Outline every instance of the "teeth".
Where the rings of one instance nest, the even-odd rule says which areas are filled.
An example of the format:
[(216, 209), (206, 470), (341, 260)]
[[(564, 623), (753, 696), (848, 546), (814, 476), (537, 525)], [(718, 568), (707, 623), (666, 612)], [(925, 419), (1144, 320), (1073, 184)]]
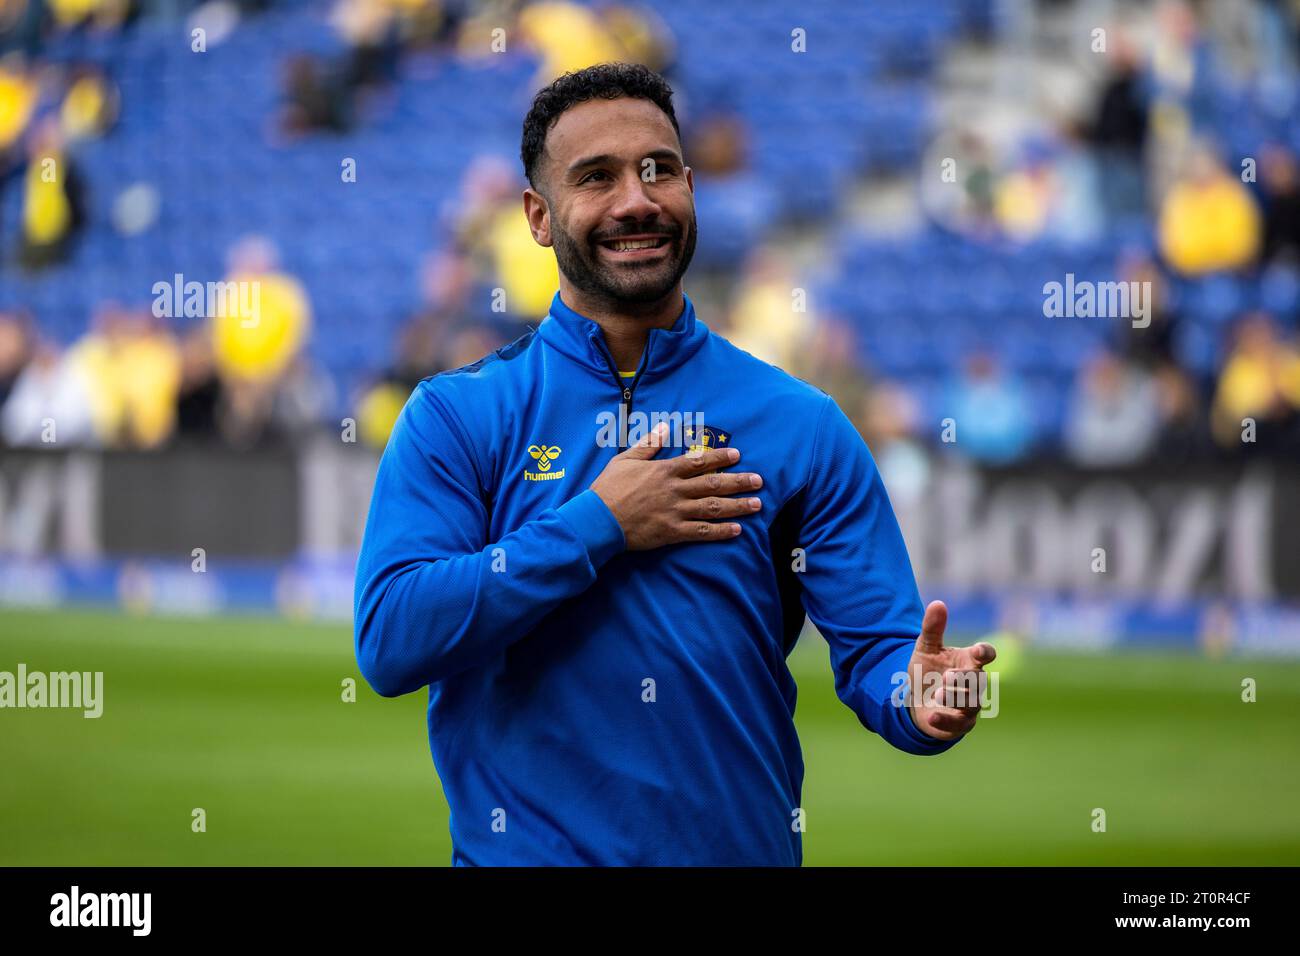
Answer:
[(624, 251), (647, 248), (651, 248), (657, 245), (659, 241), (658, 239), (647, 239), (631, 241), (625, 240), (616, 241), (614, 244), (615, 251)]

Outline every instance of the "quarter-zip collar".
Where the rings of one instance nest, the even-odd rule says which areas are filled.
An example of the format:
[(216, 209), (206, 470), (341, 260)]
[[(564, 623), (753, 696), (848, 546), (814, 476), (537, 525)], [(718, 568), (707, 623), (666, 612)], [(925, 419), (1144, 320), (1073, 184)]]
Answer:
[[(538, 328), (538, 333), (548, 344), (567, 357), (589, 368), (602, 378), (610, 378), (612, 360), (600, 326), (594, 321), (578, 313), (565, 304), (558, 291), (554, 297), (548, 314)], [(650, 329), (635, 381), (655, 379), (667, 374), (693, 356), (708, 337), (708, 328), (697, 319), (692, 301), (683, 293), (684, 307), (671, 329)]]

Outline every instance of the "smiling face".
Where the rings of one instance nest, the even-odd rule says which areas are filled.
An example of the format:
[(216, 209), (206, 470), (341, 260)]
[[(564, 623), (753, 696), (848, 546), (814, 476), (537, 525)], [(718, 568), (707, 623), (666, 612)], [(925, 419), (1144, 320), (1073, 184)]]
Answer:
[(548, 132), (538, 171), (538, 190), (525, 190), (525, 209), (534, 237), (541, 245), (553, 247), (561, 274), (574, 289), (606, 305), (658, 303), (677, 291), (694, 252), (696, 237), (692, 171), (683, 164), (679, 140), (669, 119), (652, 101), (626, 98), (588, 100), (565, 111)]

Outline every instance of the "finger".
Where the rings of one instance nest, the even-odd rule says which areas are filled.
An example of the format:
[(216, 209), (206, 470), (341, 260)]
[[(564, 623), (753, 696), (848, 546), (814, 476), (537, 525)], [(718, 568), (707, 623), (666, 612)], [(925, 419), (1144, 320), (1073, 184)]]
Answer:
[(930, 603), (926, 609), (920, 634), (917, 640), (916, 651), (927, 654), (935, 654), (943, 650), (943, 636), (947, 621), (947, 612), (946, 605), (941, 601), (935, 601)]
[(951, 671), (944, 672), (943, 683), (944, 692), (942, 702), (944, 706), (958, 708), (978, 708), (983, 694), (984, 686), (983, 673), (977, 670)]
[(974, 726), (977, 720), (977, 714), (969, 714), (953, 709), (938, 710), (928, 711), (925, 717), (931, 728), (937, 731), (959, 735), (969, 732)]
[(715, 472), (681, 480), (680, 491), (687, 498), (700, 498), (712, 495), (725, 495), (749, 492), (762, 487), (762, 479), (759, 475), (752, 473)]
[(729, 540), (739, 535), (742, 529), (739, 524), (727, 522), (688, 521), (683, 523), (678, 527), (676, 540), (680, 542), (708, 542)]
[(654, 458), (663, 444), (668, 432), (669, 422), (659, 422), (654, 428), (645, 435), (635, 444), (616, 456), (646, 460)]
[(931, 736), (941, 740), (951, 739), (956, 733), (956, 728), (960, 727), (958, 711), (932, 708), (927, 708), (921, 711), (913, 710), (913, 720), (917, 727)]
[(698, 453), (692, 452), (679, 456), (673, 460), (674, 472), (680, 477), (689, 477), (728, 466), (739, 460), (741, 454), (734, 447), (725, 449), (711, 449)]
[(980, 642), (969, 647), (957, 648), (959, 661), (962, 667), (970, 669), (979, 669), (992, 662), (996, 659), (996, 651), (992, 644), (985, 642)]
[(754, 513), (761, 509), (761, 500), (757, 498), (734, 498), (710, 497), (688, 501), (681, 504), (679, 513), (685, 518), (708, 519), (730, 518)]
[(977, 715), (981, 710), (979, 694), (970, 692), (968, 688), (958, 688), (951, 691), (945, 691), (943, 697), (938, 703), (942, 705), (941, 709), (954, 711), (969, 715)]

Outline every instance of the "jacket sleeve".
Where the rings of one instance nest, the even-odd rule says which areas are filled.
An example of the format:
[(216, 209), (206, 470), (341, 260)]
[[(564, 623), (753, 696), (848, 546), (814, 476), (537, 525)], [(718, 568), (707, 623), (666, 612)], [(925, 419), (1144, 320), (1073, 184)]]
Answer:
[(814, 433), (811, 464), (806, 486), (799, 546), (804, 549), (803, 602), (806, 611), (828, 643), (837, 696), (854, 711), (862, 724), (898, 749), (917, 755), (937, 754), (951, 748), (958, 740), (941, 741), (918, 730), (905, 703), (909, 687), (907, 668), (921, 626), (923, 609), (905, 544), (876, 465), (862, 437), (829, 395)]
[(622, 530), (604, 502), (589, 488), (491, 543), (488, 539), (489, 516), (479, 469), (456, 413), (427, 380), (416, 389), (398, 418), (379, 464), (357, 568), (354, 602), (355, 650), (361, 673), (376, 692), (389, 697), (410, 692), (491, 659), (531, 630), (537, 619), (593, 584), (599, 567), (626, 547)]

